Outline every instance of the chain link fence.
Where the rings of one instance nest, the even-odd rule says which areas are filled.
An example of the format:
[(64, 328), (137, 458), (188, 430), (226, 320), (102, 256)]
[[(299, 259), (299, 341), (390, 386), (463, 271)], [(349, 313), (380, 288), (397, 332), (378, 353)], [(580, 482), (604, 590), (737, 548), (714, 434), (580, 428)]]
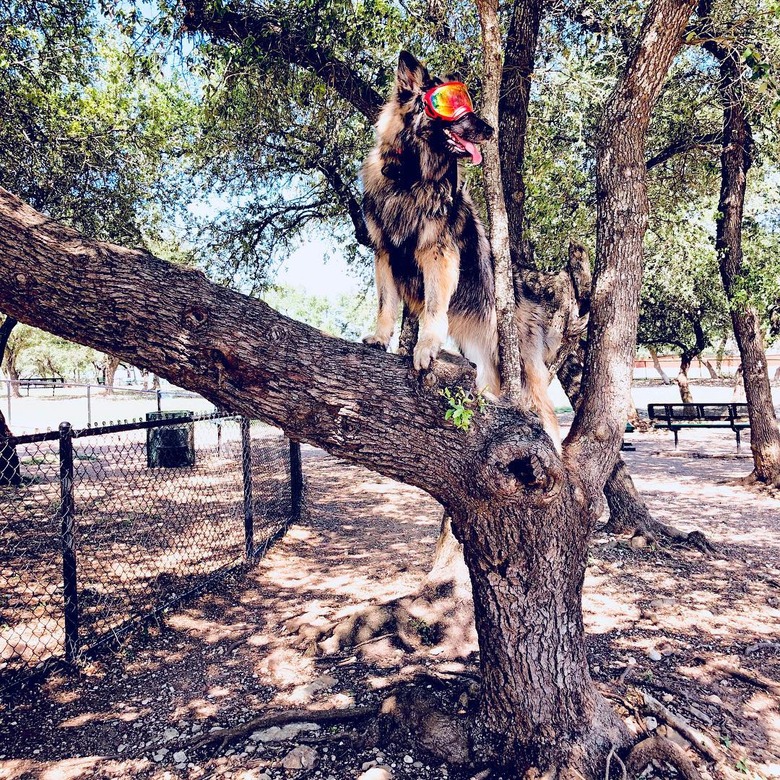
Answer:
[(273, 428), (235, 416), (164, 412), (147, 414), (148, 421), (78, 430), (64, 422), (57, 431), (0, 439), (0, 690), (55, 662), (69, 662), (115, 638), (139, 620), (176, 603), (246, 561), (254, 561), (300, 514), (303, 488), (299, 447)]

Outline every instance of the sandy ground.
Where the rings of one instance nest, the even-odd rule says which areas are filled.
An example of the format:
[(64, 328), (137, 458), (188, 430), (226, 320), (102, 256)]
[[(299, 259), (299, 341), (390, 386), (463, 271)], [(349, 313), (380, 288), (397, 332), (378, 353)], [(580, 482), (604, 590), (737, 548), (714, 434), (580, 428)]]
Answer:
[[(7, 697), (0, 705), (0, 779), (143, 778), (230, 778), (263, 780), (287, 777), (357, 778), (372, 760), (389, 765), (394, 778), (445, 778), (447, 770), (421, 756), (364, 747), (349, 729), (305, 731), (277, 742), (249, 736), (237, 742), (195, 749), (194, 740), (215, 727), (230, 727), (275, 709), (348, 707), (376, 701), (387, 681), (414, 663), (434, 669), (448, 664), (434, 649), (413, 656), (395, 652), (369, 661), (347, 653), (324, 658), (312, 655), (296, 630), (299, 615), (313, 625), (416, 590), (430, 564), (442, 514), (437, 504), (421, 492), (344, 463), (310, 447), (303, 450), (309, 492), (307, 516), (261, 562), (129, 640), (122, 648), (87, 665), (78, 678), (57, 673), (38, 685)], [(678, 453), (669, 433), (632, 434), (637, 451), (624, 453), (637, 485), (656, 516), (685, 530), (701, 529), (718, 549), (712, 558), (688, 549), (631, 548), (627, 540), (595, 534), (585, 585), (584, 605), (592, 673), (605, 692), (625, 694), (629, 685), (649, 692), (714, 740), (728, 769), (752, 777), (780, 777), (780, 507), (777, 499), (728, 483), (750, 471), (749, 448), (739, 456), (730, 432), (682, 432)], [(301, 744), (317, 751), (317, 767), (295, 773), (280, 766), (290, 749)]]

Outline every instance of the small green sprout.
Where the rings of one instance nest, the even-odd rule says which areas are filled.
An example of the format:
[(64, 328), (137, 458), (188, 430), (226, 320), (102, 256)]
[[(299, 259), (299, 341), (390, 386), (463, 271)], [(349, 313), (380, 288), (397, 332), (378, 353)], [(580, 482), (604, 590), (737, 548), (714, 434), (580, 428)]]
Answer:
[(736, 770), (744, 774), (748, 774), (748, 769), (747, 764), (745, 758), (741, 758), (736, 762), (735, 766)]
[(486, 400), (480, 392), (475, 395), (461, 387), (457, 387), (454, 392), (448, 388), (444, 388), (440, 393), (448, 402), (448, 408), (445, 413), (445, 420), (451, 421), (459, 430), (468, 431), (475, 411), (484, 412), (487, 404)]

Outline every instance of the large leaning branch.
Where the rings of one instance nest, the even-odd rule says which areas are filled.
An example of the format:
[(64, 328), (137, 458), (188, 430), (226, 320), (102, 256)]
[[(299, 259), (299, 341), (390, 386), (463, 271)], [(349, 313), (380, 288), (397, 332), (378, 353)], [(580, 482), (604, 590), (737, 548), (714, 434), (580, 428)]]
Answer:
[[(476, 416), (468, 435), (444, 421), (446, 406), (438, 391), (443, 384), (473, 385), (474, 373), (465, 362), (436, 361), (435, 372), (416, 373), (408, 360), (328, 336), (308, 326), (283, 317), (266, 304), (209, 282), (201, 273), (163, 262), (149, 254), (89, 239), (33, 210), (7, 191), (0, 189), (0, 309), (21, 321), (113, 355), (195, 391), (233, 412), (259, 416), (285, 430), (289, 435), (428, 491), (446, 506), (450, 497), (444, 493), (444, 483), (455, 481), (479, 492), (481, 482), (478, 468), (487, 440), (494, 441), (504, 427), (516, 438), (519, 425), (532, 439), (537, 429), (504, 405), (491, 405), (489, 413)], [(485, 474), (484, 490), (493, 490), (491, 475)]]

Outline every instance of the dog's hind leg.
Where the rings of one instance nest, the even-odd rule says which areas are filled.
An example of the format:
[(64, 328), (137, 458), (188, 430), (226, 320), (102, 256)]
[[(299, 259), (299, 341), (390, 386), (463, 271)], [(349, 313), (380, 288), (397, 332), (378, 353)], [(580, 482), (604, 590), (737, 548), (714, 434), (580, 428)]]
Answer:
[(465, 358), (475, 364), (477, 372), (476, 381), (477, 390), (481, 392), (487, 392), (495, 396), (500, 395), (500, 380), (498, 372), (498, 357), (495, 312), (487, 321), (478, 317), (450, 313), (450, 334)]
[(389, 261), (389, 256), (384, 252), (377, 252), (375, 258), (375, 271), (378, 302), (378, 312), (376, 328), (374, 334), (363, 338), (363, 342), (369, 346), (381, 349), (387, 350), (392, 337), (398, 313), (399, 295), (393, 276)]
[(460, 255), (456, 247), (439, 239), (430, 246), (417, 250), (415, 259), (423, 274), (424, 290), (424, 305), (420, 321), (420, 329), (418, 339), (414, 352), (414, 365), (417, 370), (426, 369), (430, 366), (431, 360), (435, 359), (447, 337), (449, 328), (448, 315), (449, 304), (458, 282), (459, 274)]

